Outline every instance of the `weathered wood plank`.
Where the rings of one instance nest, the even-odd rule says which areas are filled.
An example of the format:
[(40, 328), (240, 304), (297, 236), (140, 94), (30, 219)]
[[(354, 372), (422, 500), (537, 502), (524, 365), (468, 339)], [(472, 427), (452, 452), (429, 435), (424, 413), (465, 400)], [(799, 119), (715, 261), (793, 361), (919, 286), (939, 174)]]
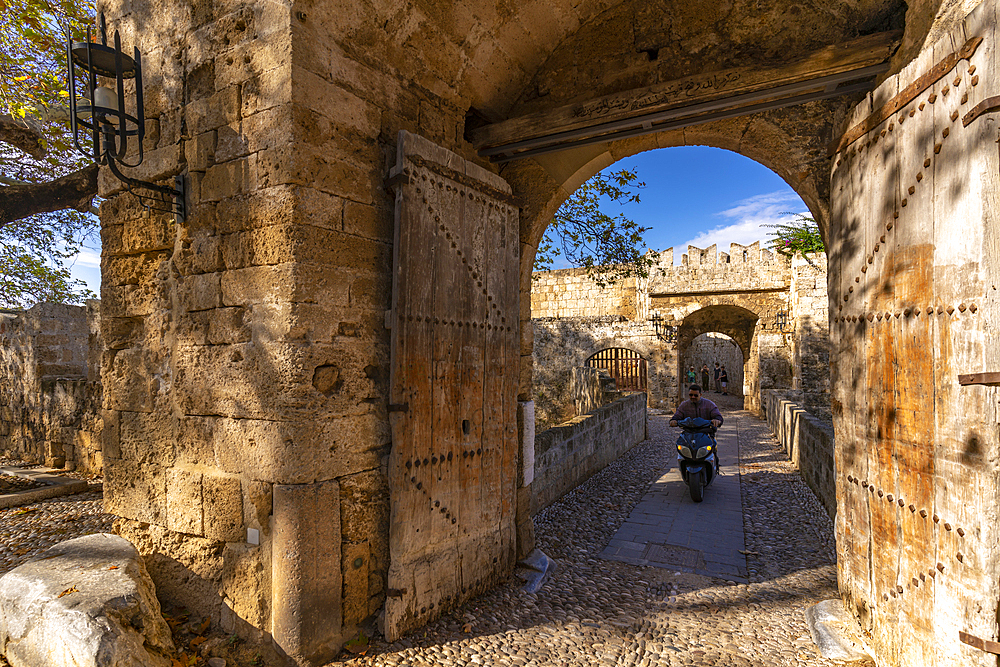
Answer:
[[(393, 445), (390, 454), (390, 562), (384, 633), (391, 640), (425, 623), (503, 578), (514, 564), (506, 555), (514, 550), (514, 532), (503, 525), (504, 509), (513, 503), (513, 488), (507, 489), (499, 480), (516, 479), (516, 461), (507, 453), (503, 435), (505, 414), (496, 408), (516, 399), (516, 386), (505, 379), (518, 373), (519, 365), (491, 353), (486, 304), (499, 302), (485, 288), (493, 269), (486, 260), (486, 250), (499, 246), (495, 235), (511, 221), (494, 219), (497, 210), (514, 211), (513, 228), (518, 226), (508, 187), (503, 181), (423, 139), (401, 131), (397, 167), (393, 169), (397, 190), (397, 221), (393, 313), (393, 341), (390, 402), (409, 405), (406, 412), (391, 412)], [(517, 307), (497, 317), (517, 319)], [(486, 390), (486, 377), (495, 385)]]
[(554, 133), (573, 130), (732, 96), (764, 90), (881, 63), (887, 59), (901, 36), (900, 31), (891, 31), (864, 37), (820, 50), (797, 62), (783, 67), (768, 69), (738, 68), (697, 75), (638, 89), (563, 106), (553, 110), (534, 113), (485, 126), (472, 132), (472, 143), (478, 149), (501, 145)]

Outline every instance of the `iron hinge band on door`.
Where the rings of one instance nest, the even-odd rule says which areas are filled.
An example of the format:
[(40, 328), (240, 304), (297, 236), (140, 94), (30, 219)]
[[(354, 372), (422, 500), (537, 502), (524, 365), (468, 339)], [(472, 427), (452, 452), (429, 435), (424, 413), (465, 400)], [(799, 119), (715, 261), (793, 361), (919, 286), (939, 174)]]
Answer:
[(985, 640), (960, 630), (959, 637), (962, 642), (979, 650), (993, 654), (1000, 655), (1000, 642), (989, 640)]

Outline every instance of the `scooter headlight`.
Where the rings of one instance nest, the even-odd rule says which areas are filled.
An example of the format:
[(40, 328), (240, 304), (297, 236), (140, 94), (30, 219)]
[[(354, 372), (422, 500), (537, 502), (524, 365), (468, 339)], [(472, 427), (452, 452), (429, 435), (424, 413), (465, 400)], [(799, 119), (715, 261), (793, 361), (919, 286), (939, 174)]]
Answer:
[(692, 452), (688, 447), (684, 446), (678, 445), (678, 450), (684, 458), (692, 458)]
[(711, 450), (711, 447), (700, 447), (697, 453), (697, 458), (701, 459), (702, 458), (706, 458)]

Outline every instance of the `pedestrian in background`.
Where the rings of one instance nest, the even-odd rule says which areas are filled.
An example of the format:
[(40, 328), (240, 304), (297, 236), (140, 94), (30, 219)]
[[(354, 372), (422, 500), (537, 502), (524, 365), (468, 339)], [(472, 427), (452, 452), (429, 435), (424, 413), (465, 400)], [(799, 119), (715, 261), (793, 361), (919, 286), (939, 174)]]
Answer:
[(687, 373), (687, 380), (689, 385), (696, 383), (697, 377), (694, 366), (691, 366), (689, 371)]
[(728, 375), (725, 366), (721, 366), (720, 379), (722, 390), (722, 395), (728, 395), (727, 389), (728, 383)]
[(719, 362), (715, 362), (714, 375), (714, 389), (715, 393), (721, 393), (720, 376), (720, 366)]
[(701, 373), (701, 384), (704, 388), (709, 386), (709, 368), (706, 362), (700, 369)]

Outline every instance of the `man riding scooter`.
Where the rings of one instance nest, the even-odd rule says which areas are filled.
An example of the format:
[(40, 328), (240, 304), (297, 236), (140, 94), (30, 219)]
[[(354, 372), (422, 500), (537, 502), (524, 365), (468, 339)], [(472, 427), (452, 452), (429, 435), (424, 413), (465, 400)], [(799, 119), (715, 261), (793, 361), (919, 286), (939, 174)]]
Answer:
[(702, 398), (702, 389), (700, 385), (693, 384), (688, 388), (689, 399), (681, 403), (669, 423), (672, 427), (678, 426), (678, 421), (691, 417), (701, 418), (710, 420), (715, 429), (719, 428), (723, 422), (721, 411), (715, 403), (707, 399)]
[(683, 480), (689, 487), (692, 500), (700, 503), (703, 498), (704, 488), (709, 486), (719, 472), (719, 460), (714, 433), (723, 421), (721, 411), (713, 402), (701, 397), (701, 386), (692, 384), (689, 388), (689, 400), (682, 402), (669, 422), (672, 427), (681, 426), (685, 431), (677, 441), (678, 462)]

